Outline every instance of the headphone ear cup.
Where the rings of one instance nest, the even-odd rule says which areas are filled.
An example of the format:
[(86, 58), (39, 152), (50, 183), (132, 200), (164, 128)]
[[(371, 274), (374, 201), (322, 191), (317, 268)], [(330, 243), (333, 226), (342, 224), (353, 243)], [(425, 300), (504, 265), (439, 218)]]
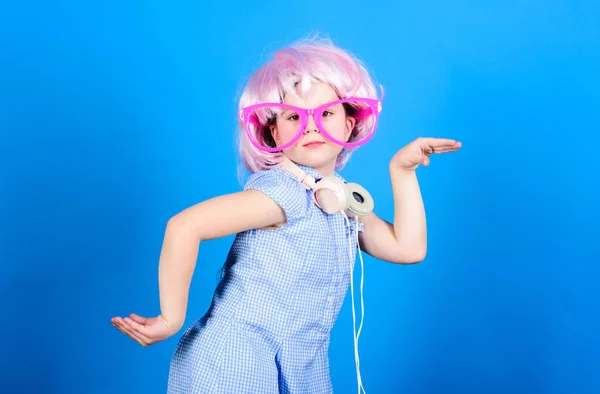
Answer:
[(346, 212), (353, 216), (365, 216), (374, 210), (374, 200), (365, 188), (356, 183), (347, 183), (345, 186), (347, 205)]
[(325, 212), (329, 214), (334, 214), (342, 211), (346, 209), (347, 201), (347, 194), (345, 188), (345, 184), (340, 180), (334, 177), (326, 177), (321, 179), (316, 183), (316, 187), (313, 194), (315, 204)]

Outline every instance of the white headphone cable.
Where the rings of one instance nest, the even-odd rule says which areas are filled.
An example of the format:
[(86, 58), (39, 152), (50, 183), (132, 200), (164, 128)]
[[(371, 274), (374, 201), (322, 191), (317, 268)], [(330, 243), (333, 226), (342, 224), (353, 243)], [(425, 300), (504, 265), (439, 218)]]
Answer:
[[(355, 359), (358, 387), (358, 394), (361, 394), (361, 391), (366, 394), (366, 391), (363, 386), (360, 371), (360, 364), (358, 348), (358, 341), (362, 328), (364, 317), (364, 301), (362, 292), (364, 283), (364, 264), (358, 239), (359, 226), (357, 216), (354, 217), (355, 223), (357, 245), (359, 249), (359, 255), (361, 263), (361, 284), (360, 288), (361, 294), (361, 322), (359, 326), (358, 333), (356, 331), (356, 315), (355, 308), (353, 276), (354, 269), (352, 262), (350, 265), (351, 279), (350, 281), (352, 300), (353, 330), (354, 334)], [(345, 212), (341, 212), (344, 218), (348, 227), (350, 233), (350, 226), (349, 219)], [(350, 250), (352, 253), (352, 246), (351, 239), (348, 238)], [(350, 262), (352, 261), (352, 256), (350, 256)]]

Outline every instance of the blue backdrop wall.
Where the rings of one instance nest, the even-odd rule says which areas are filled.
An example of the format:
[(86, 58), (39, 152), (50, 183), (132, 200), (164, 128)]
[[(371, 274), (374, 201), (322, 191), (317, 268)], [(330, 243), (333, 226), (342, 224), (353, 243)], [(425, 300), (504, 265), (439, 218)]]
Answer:
[[(370, 6), (356, 0), (292, 3), (192, 1), (106, 1), (101, 4), (71, 1), (4, 5), (0, 14), (0, 298), (1, 304), (0, 391), (14, 393), (164, 393), (170, 357), (180, 335), (144, 349), (112, 327), (109, 317), (133, 313), (155, 316), (158, 312), (157, 263), (166, 221), (179, 210), (211, 197), (240, 190), (234, 144), (236, 98), (246, 79), (275, 49), (317, 30), (361, 58), (387, 91), (378, 134), (354, 155), (342, 175), (369, 188), (376, 200), (376, 212), (391, 221), (394, 208), (386, 165), (397, 150), (418, 136), (452, 137), (465, 143), (460, 152), (435, 158), (430, 167), (417, 170), (428, 214), (429, 252), (424, 263), (401, 267), (366, 258), (365, 287), (366, 318), (361, 341), (361, 373), (368, 393), (600, 393), (599, 245), (598, 133), (600, 129), (600, 5), (594, 1), (376, 2)], [(216, 276), (234, 237), (203, 243), (192, 287), (186, 326), (205, 312), (216, 284)], [(332, 335), (330, 352), (332, 380), (337, 393), (356, 391), (349, 295)]]

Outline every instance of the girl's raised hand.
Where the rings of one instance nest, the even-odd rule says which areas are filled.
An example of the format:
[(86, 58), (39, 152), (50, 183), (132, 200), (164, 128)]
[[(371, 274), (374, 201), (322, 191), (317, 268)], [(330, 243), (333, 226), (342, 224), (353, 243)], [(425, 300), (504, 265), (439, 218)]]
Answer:
[(143, 346), (149, 346), (166, 339), (175, 334), (180, 329), (169, 323), (162, 315), (150, 318), (145, 318), (136, 314), (132, 314), (128, 317), (123, 318), (119, 317), (114, 317), (110, 320), (116, 328)]
[(406, 145), (397, 152), (392, 159), (390, 165), (393, 168), (398, 168), (406, 170), (414, 170), (421, 164), (427, 166), (431, 163), (429, 157), (434, 153), (439, 154), (453, 152), (459, 149), (462, 145), (462, 143), (451, 139), (435, 138), (417, 138), (417, 139)]

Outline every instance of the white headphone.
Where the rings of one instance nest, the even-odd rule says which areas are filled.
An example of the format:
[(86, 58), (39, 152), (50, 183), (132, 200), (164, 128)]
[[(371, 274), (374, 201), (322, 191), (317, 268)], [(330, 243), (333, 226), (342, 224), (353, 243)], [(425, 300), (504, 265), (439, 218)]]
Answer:
[(332, 174), (316, 180), (304, 171), (289, 159), (285, 155), (283, 160), (279, 165), (280, 167), (294, 175), (305, 188), (313, 191), (313, 199), (316, 205), (328, 214), (332, 214), (343, 212), (352, 217), (357, 216), (363, 216), (368, 214), (374, 209), (374, 200), (365, 188), (355, 183), (346, 183)]

